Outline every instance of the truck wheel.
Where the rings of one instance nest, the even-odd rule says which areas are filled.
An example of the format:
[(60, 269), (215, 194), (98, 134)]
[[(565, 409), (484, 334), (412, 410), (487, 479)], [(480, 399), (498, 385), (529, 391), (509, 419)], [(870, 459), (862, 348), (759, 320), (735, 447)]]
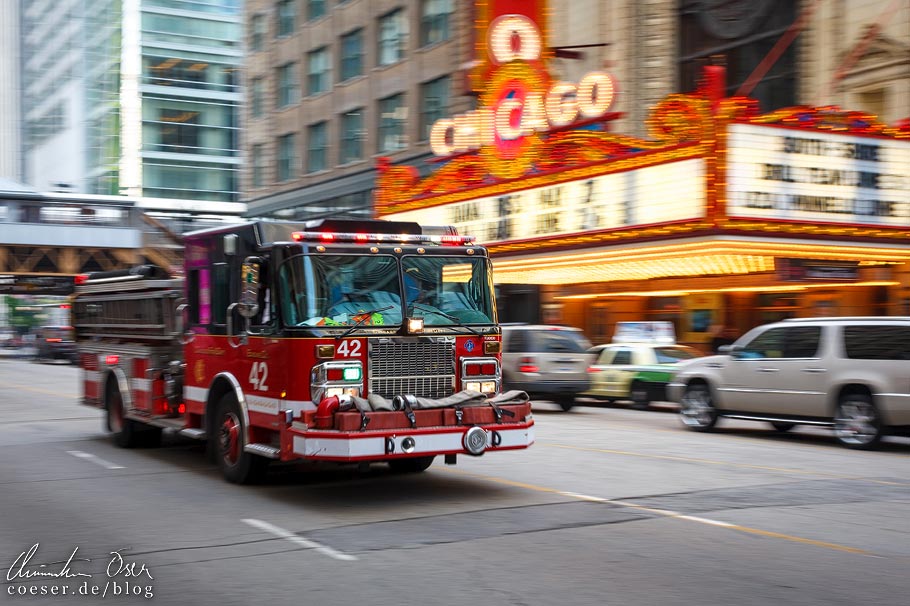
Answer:
[(270, 460), (244, 451), (244, 439), (245, 429), (242, 412), (233, 394), (228, 393), (223, 396), (218, 405), (215, 428), (217, 443), (217, 458), (224, 477), (228, 482), (239, 484), (249, 484), (256, 483), (264, 477)]
[(395, 473), (417, 473), (425, 471), (433, 462), (436, 456), (428, 456), (426, 457), (420, 457), (400, 459), (395, 459), (388, 461), (391, 471)]
[(706, 383), (695, 383), (687, 386), (681, 402), (681, 419), (686, 426), (694, 431), (705, 432), (713, 429), (718, 419), (718, 413), (713, 404), (710, 388)]
[(106, 429), (112, 433), (114, 443), (120, 448), (156, 447), (160, 445), (161, 439), (161, 428), (148, 426), (125, 417), (122, 394), (115, 383), (109, 386), (105, 401), (106, 415), (105, 419)]
[(843, 396), (837, 406), (834, 422), (834, 430), (836, 438), (841, 444), (849, 448), (858, 449), (871, 449), (877, 446), (884, 434), (884, 429), (882, 419), (869, 395), (853, 393)]
[(647, 410), (650, 406), (650, 398), (647, 387), (643, 382), (634, 380), (630, 388), (630, 397), (633, 403), (633, 408), (637, 410)]

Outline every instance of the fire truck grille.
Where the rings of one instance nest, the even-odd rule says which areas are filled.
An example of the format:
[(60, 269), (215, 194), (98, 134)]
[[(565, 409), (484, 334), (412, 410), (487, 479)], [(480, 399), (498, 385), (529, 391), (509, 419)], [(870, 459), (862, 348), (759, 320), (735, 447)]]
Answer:
[(411, 394), (419, 397), (440, 398), (454, 394), (455, 374), (455, 363), (454, 344), (450, 342), (395, 342), (373, 344), (370, 349), (369, 368), (369, 392), (389, 398), (399, 395)]

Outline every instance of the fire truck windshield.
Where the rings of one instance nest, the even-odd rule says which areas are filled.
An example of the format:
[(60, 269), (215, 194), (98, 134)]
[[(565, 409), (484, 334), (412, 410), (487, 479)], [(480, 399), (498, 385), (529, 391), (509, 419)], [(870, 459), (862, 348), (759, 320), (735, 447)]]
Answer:
[(409, 255), (402, 258), (402, 264), (407, 312), (409, 316), (423, 317), (426, 325), (488, 324), (495, 322), (496, 318), (493, 296), (492, 276), (488, 258), (468, 258), (457, 256), (422, 256)]
[[(294, 256), (284, 261), (279, 270), (279, 299), (285, 324), (291, 326), (333, 327), (370, 326), (396, 326), (402, 323), (403, 314), (423, 318), (426, 325), (492, 324), (496, 322), (491, 270), (488, 259), (457, 256), (404, 255), (400, 261), (392, 255), (322, 254)], [(405, 290), (403, 300), (401, 290), (402, 283)]]
[(282, 264), (279, 271), (280, 297), (284, 321), (289, 326), (340, 326), (401, 325), (402, 316), (398, 260), (392, 255), (376, 255), (337, 254), (333, 255), (302, 255), (291, 257)]

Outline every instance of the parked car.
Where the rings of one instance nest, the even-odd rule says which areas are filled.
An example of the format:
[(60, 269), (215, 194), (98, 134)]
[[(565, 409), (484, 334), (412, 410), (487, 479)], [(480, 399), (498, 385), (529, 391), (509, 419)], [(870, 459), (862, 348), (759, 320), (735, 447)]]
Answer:
[(681, 404), (681, 417), (685, 425), (696, 431), (710, 431), (721, 417), (768, 422), (780, 432), (801, 424), (830, 427), (841, 444), (853, 448), (873, 448), (886, 433), (907, 433), (910, 428), (910, 381), (908, 375), (910, 356), (910, 318), (884, 317), (842, 317), (831, 318), (791, 319), (755, 328), (724, 349), (726, 353), (683, 363), (669, 388), (670, 397)]
[(44, 326), (39, 328), (35, 342), (36, 352), (34, 357), (38, 360), (54, 360), (61, 359), (66, 360), (74, 364), (77, 363), (77, 353), (73, 328), (69, 326)]
[(653, 401), (667, 401), (666, 387), (677, 370), (677, 363), (702, 356), (701, 352), (694, 348), (682, 345), (658, 343), (616, 343), (605, 346), (588, 370), (591, 380), (591, 388), (584, 395), (607, 401), (631, 400), (636, 408), (647, 409)]
[(574, 407), (575, 397), (588, 389), (591, 383), (586, 371), (592, 358), (586, 351), (592, 346), (579, 329), (561, 326), (541, 325), (503, 325), (503, 390), (515, 389), (527, 392), (531, 397), (553, 401), (566, 411)]

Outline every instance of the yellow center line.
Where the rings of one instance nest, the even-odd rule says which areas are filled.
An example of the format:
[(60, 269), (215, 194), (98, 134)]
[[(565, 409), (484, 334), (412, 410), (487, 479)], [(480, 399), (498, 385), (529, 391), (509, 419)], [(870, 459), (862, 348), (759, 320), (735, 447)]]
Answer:
[(555, 494), (582, 501), (605, 503), (642, 511), (650, 512), (666, 518), (681, 520), (772, 538), (838, 551), (861, 555), (878, 557), (870, 552), (859, 548), (782, 533), (754, 528), (697, 516), (682, 514), (677, 512), (649, 507), (623, 500), (614, 500), (593, 496), (559, 490), (543, 486), (535, 485), (482, 474), (449, 468), (438, 468), (443, 471), (501, 484), (549, 494)]
[(838, 474), (828, 472), (805, 470), (720, 461), (707, 459), (674, 455), (662, 455), (618, 450), (576, 446), (563, 444), (542, 442), (538, 440), (535, 444), (541, 446), (600, 453), (663, 460), (670, 460), (674, 461), (733, 467), (785, 473), (797, 475), (810, 475), (840, 479), (854, 480), (893, 486), (910, 486), (910, 484), (906, 483), (872, 479), (861, 477)]

